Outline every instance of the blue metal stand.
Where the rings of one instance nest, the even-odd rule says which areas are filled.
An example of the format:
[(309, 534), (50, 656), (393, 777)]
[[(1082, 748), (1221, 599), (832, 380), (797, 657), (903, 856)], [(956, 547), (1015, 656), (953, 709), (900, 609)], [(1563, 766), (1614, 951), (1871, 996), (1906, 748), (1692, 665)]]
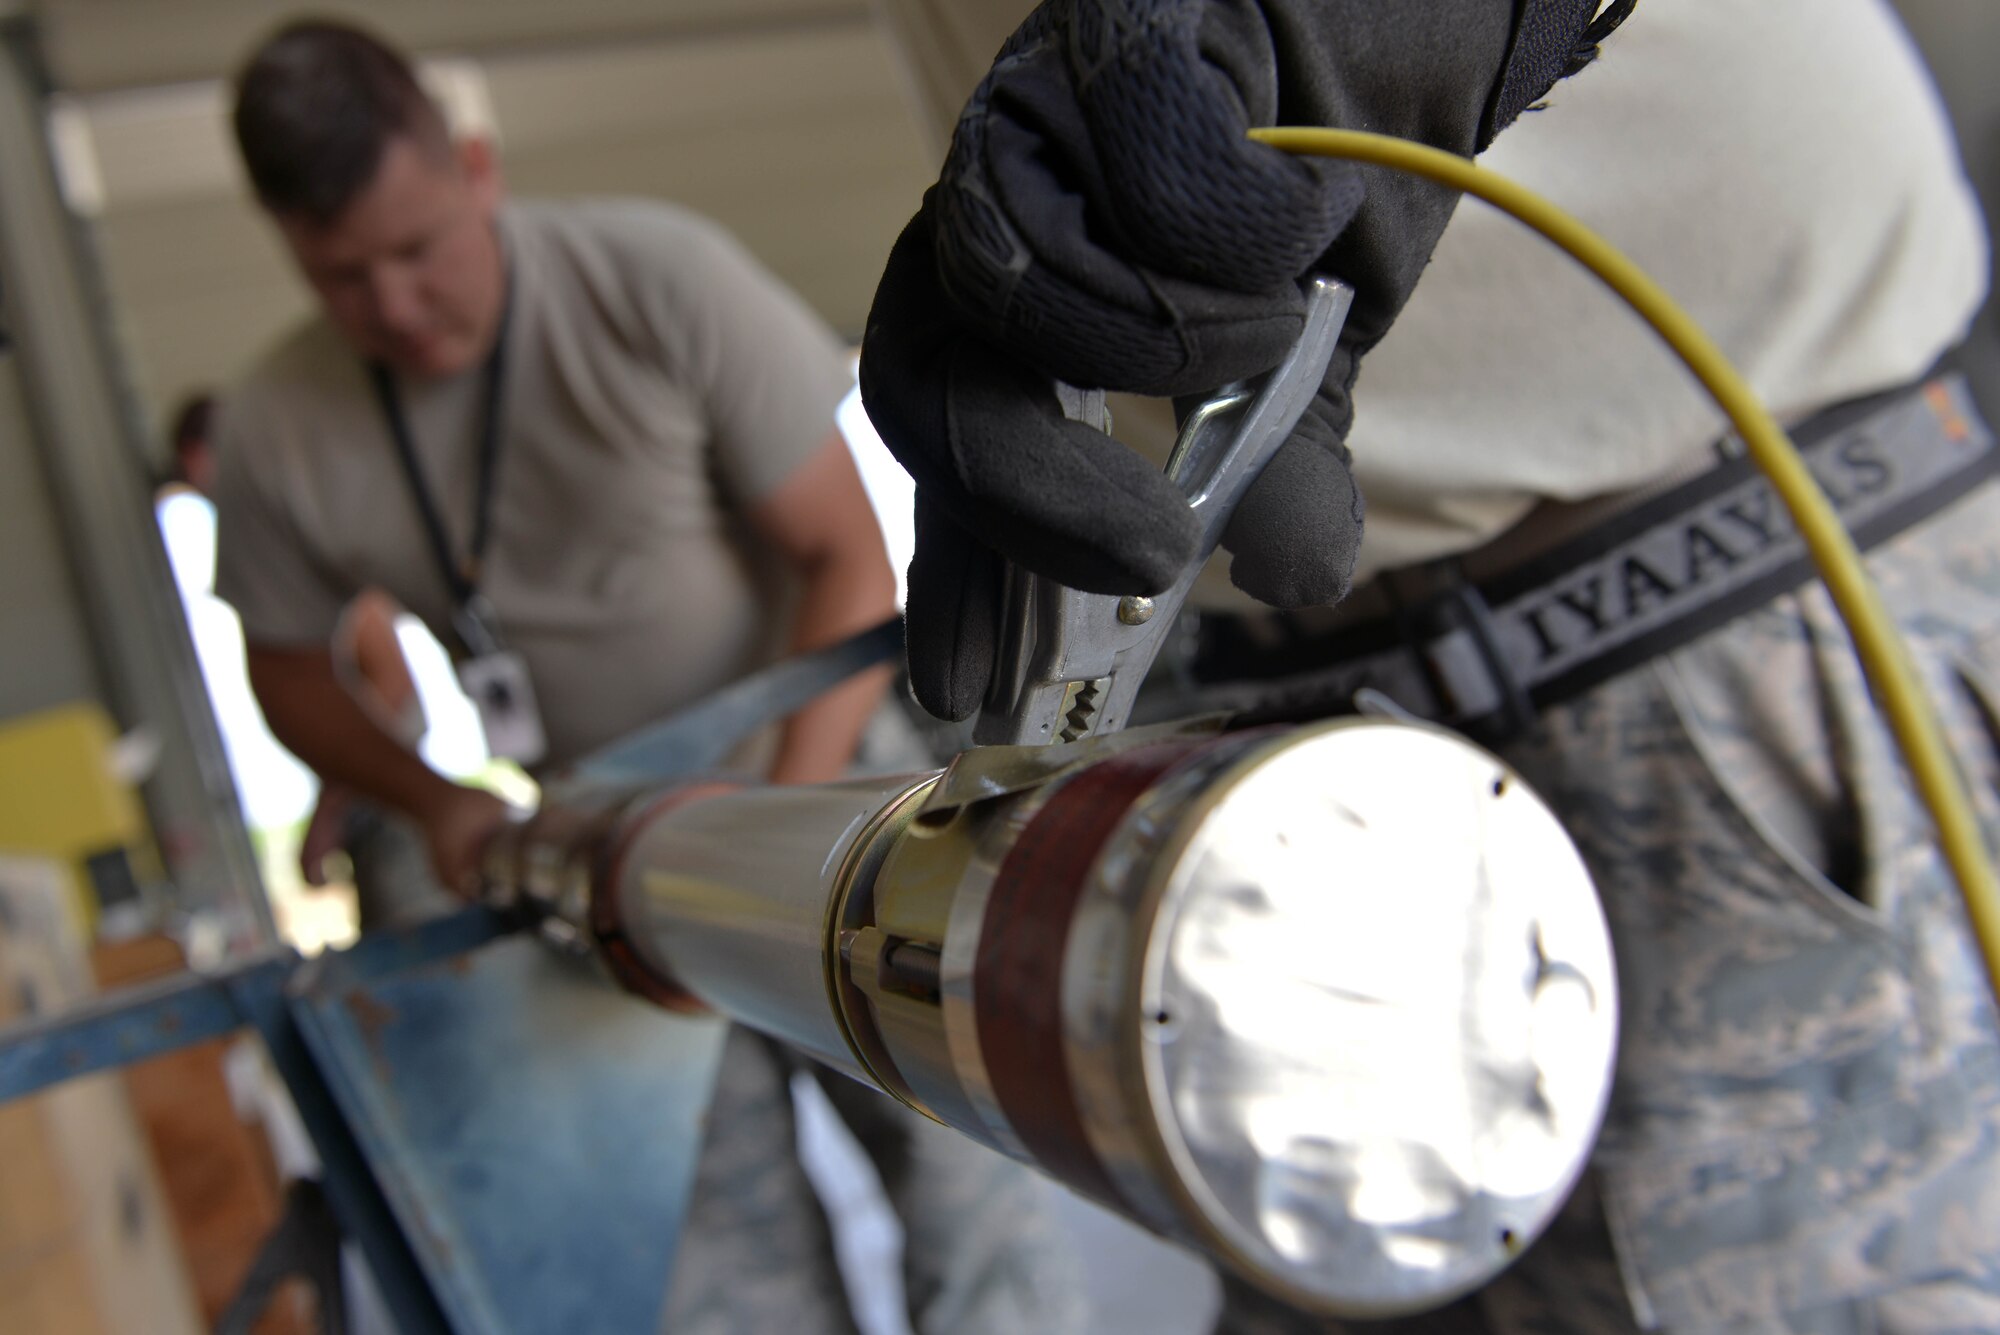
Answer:
[[(115, 994), (61, 1018), (0, 1031), (0, 1103), (86, 1073), (126, 1064), (250, 1026), (260, 1033), (322, 1158), (325, 1192), (343, 1232), (360, 1245), (401, 1332), (626, 1334), (656, 1327), (689, 1194), (724, 1035), (723, 1021), (676, 1016), (618, 991), (590, 964), (556, 955), (481, 907), (369, 938), (306, 963), (284, 950), (213, 977), (191, 977)], [(861, 669), (896, 655), (904, 642), (898, 618), (830, 647), (769, 666), (583, 760), (556, 783), (582, 789), (700, 772), (717, 764), (735, 743)]]
[(0, 1101), (251, 1026), (260, 1033), (322, 1159), (325, 1191), (344, 1233), (360, 1246), (402, 1332), (636, 1332), (657, 1325), (721, 1049), (722, 1022), (677, 1017), (615, 991), (588, 963), (563, 959), (476, 907), (304, 962), (286, 951), (224, 973), (116, 994), (73, 1014), (0, 1033)]

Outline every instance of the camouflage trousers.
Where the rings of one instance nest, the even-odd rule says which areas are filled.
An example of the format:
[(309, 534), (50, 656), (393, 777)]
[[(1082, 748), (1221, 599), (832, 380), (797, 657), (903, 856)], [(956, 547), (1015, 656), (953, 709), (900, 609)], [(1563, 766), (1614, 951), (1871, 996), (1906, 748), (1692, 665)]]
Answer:
[(794, 1069), (810, 1069), (873, 1165), (904, 1233), (902, 1275), (910, 1328), (917, 1335), (1003, 1335), (1080, 1332), (1086, 1323), (1082, 1274), (1047, 1203), (1051, 1186), (1028, 1170), (904, 1108), (886, 1096), (793, 1056), (746, 1030), (733, 1026), (726, 1044), (704, 1145), (660, 1329), (673, 1335), (854, 1335), (856, 1324), (850, 1312), (827, 1218), (798, 1157), (790, 1078)]
[[(1993, 1005), (1955, 889), (1826, 591), (1813, 584), (1546, 712), (1533, 733), (1503, 753), (1558, 811), (1595, 875), (1614, 937), (1622, 994), (1621, 1050), (1612, 1107), (1590, 1175), (1549, 1234), (1491, 1286), (1437, 1314), (1384, 1324), (1308, 1322), (1230, 1284), (1223, 1328), (1235, 1333), (1316, 1329), (1407, 1333), (1772, 1332), (1932, 1335), (2000, 1331), (2000, 1052)], [(1985, 485), (1875, 550), (1868, 562), (1934, 701), (1991, 847), (2000, 847), (2000, 486)]]

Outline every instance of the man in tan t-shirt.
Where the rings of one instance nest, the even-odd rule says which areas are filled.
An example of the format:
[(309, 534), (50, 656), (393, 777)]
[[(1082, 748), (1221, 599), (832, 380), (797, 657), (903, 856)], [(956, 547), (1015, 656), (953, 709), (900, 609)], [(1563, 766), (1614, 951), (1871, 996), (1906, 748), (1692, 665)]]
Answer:
[[(252, 685), (275, 735), (315, 769), (418, 821), (441, 879), (457, 885), (505, 811), (498, 799), (440, 778), (363, 711), (338, 679), (328, 647), (342, 609), (361, 588), (378, 588), (424, 620), (463, 662), (510, 660), (509, 699), (532, 692), (543, 767), (559, 768), (637, 726), (694, 701), (781, 653), (830, 643), (894, 613), (894, 583), (872, 512), (833, 420), (850, 380), (843, 349), (819, 320), (715, 225), (650, 201), (506, 204), (488, 146), (454, 142), (402, 58), (366, 34), (335, 23), (300, 23), (280, 32), (255, 54), (238, 81), (235, 130), (253, 186), (320, 301), (321, 312), (268, 353), (227, 399), (220, 434), (218, 590), (242, 615)], [(794, 1155), (786, 1058), (738, 1029), (727, 1045), (668, 1307), (674, 1329), (850, 1331), (825, 1230)], [(1031, 1223), (1013, 1240), (964, 1217), (966, 1205), (1025, 1208), (1019, 1170), (992, 1155), (970, 1160), (879, 1098), (864, 1124), (841, 1105), (910, 1218), (909, 1295), (919, 1329), (1062, 1329), (1060, 1285), (1019, 1250), (1039, 1243)], [(879, 672), (834, 690), (786, 722), (763, 771), (777, 783), (831, 779), (846, 767), (885, 683)]]
[[(460, 878), (479, 839), (503, 814), (491, 796), (447, 783), (369, 721), (339, 686), (326, 648), (341, 609), (361, 587), (381, 587), (463, 654), (454, 579), (471, 567), (499, 640), (527, 662), (553, 767), (696, 698), (783, 650), (828, 643), (893, 613), (894, 584), (865, 495), (832, 420), (849, 380), (842, 351), (829, 332), (728, 237), (703, 220), (659, 204), (502, 205), (498, 172), (486, 144), (451, 145), (433, 109), (415, 130), (383, 137), (371, 172), (335, 172), (366, 117), (327, 117), (306, 93), (312, 79), (340, 81), (336, 94), (388, 106), (394, 93), (326, 65), (305, 41), (279, 39), (247, 73), (236, 122), (254, 184), (320, 300), (323, 311), (267, 355), (227, 400), (221, 428), (219, 591), (243, 617), (252, 684), (277, 736), (316, 768), (418, 818), (446, 882)], [(844, 767), (883, 682), (880, 675), (828, 696), (788, 725), (769, 773), (780, 782), (832, 778)], [(399, 459), (390, 422), (401, 416), (417, 477)], [(426, 502), (440, 520), (441, 544), (423, 518)]]

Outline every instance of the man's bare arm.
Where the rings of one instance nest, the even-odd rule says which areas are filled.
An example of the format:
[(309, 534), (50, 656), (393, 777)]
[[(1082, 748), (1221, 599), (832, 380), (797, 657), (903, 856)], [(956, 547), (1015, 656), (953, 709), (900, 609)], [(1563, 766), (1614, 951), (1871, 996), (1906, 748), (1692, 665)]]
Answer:
[(474, 866), (482, 840), (506, 815), (506, 805), (489, 793), (456, 785), (430, 769), (416, 754), (388, 735), (340, 684), (328, 649), (278, 648), (253, 644), (246, 646), (249, 680), (271, 731), (277, 739), (326, 780), (344, 784), (417, 820), (424, 827), (435, 869), (446, 886), (458, 889)]
[[(752, 509), (750, 518), (759, 534), (774, 545), (802, 578), (804, 587), (788, 640), (791, 652), (802, 652), (832, 644), (895, 614), (895, 581), (874, 515), (843, 439), (832, 431), (813, 456)], [(862, 674), (822, 696), (787, 721), (770, 777), (778, 783), (820, 782), (838, 777), (851, 761), (867, 719), (880, 700), (891, 674), (886, 666)]]
[(422, 716), (417, 690), (395, 629), (395, 622), (402, 609), (392, 597), (378, 588), (366, 588), (356, 595), (344, 612), (336, 642), (350, 661), (357, 680), (349, 685), (350, 692), (359, 694), (363, 705), (393, 737), (404, 738), (406, 747), (421, 731)]

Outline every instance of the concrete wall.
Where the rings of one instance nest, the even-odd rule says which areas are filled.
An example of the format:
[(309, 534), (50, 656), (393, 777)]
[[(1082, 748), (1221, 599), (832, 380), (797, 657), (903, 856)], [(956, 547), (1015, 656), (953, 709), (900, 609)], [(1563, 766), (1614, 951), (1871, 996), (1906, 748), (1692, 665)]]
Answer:
[[(1956, 130), (1967, 173), (1981, 200), (1991, 237), (1995, 220), (2000, 220), (2000, 80), (1994, 69), (2000, 58), (2000, 5), (1987, 0), (1896, 0), (1896, 8), (1928, 61)], [(1973, 391), (1990, 421), (2000, 421), (2000, 294), (1989, 288), (1988, 299), (1968, 338), (1962, 359)]]
[[(1928, 60), (1955, 125), (1969, 176), (1980, 194), (1990, 226), (2000, 215), (2000, 6), (1988, 0), (1897, 0), (1897, 9)], [(1993, 320), (1997, 305), (1989, 299), (1987, 318)]]
[(0, 720), (80, 699), (102, 699), (103, 688), (96, 671), (77, 587), (56, 522), (54, 504), (34, 450), (14, 356), (0, 349), (0, 662)]

